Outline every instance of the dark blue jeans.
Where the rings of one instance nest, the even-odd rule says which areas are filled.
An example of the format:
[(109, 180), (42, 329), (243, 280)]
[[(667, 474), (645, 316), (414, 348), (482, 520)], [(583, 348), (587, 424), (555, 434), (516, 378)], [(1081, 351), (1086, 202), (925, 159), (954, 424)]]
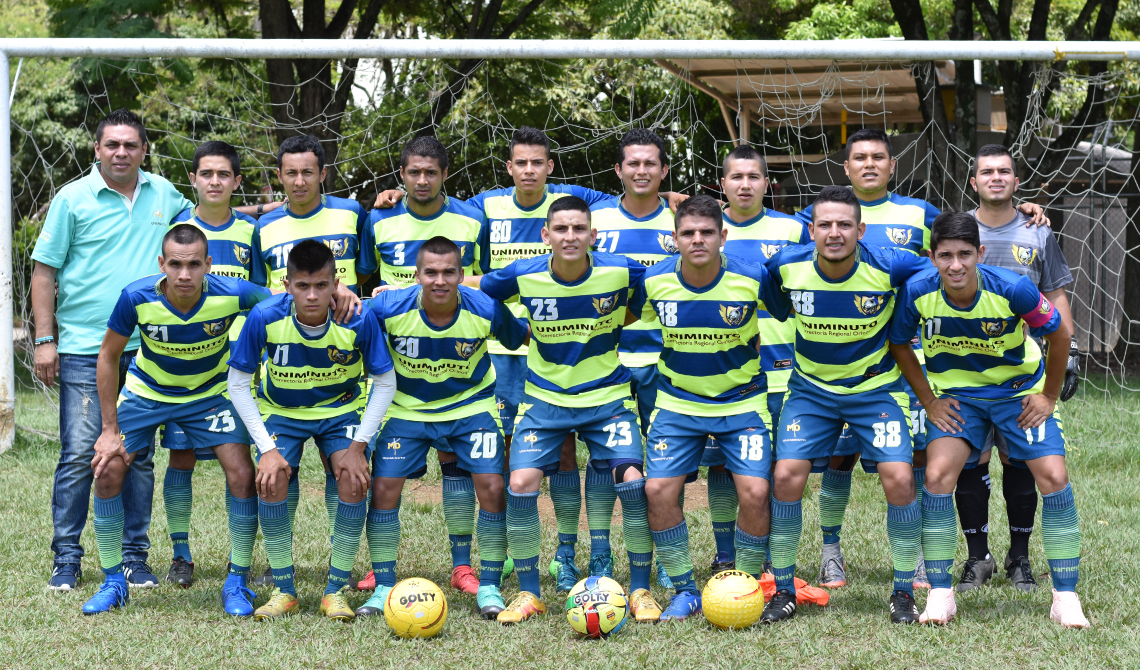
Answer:
[[(84, 554), (80, 539), (88, 514), (93, 475), (90, 463), (94, 456), (94, 445), (102, 430), (102, 421), (96, 382), (97, 355), (60, 355), (60, 435), (62, 448), (53, 483), (52, 508), (54, 531), (52, 546), (56, 563), (79, 563)], [(147, 560), (150, 543), (148, 535), (154, 489), (153, 446), (136, 454), (122, 487), (125, 522), (123, 538), (123, 561)], [(126, 372), (136, 351), (123, 353), (119, 367), (119, 388), (123, 385)]]

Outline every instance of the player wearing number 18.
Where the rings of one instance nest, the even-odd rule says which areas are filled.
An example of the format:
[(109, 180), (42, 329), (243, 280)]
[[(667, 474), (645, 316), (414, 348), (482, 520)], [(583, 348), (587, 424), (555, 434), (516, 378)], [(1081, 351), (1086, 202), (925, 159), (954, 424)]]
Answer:
[[(163, 424), (180, 427), (195, 446), (213, 449), (224, 470), (233, 499), (228, 511), (231, 546), (230, 573), (223, 588), (225, 611), (236, 616), (252, 614), (251, 593), (245, 586), (257, 527), (257, 510), (248, 435), (226, 394), (225, 372), (230, 352), (229, 330), (239, 314), (270, 296), (268, 291), (248, 282), (209, 274), (210, 264), (205, 235), (193, 225), (178, 224), (165, 234), (159, 265), (163, 275), (144, 277), (125, 287), (112, 313), (100, 352), (97, 373), (103, 423), (92, 463), (95, 478), (94, 525), (101, 566), (107, 578), (99, 590), (83, 607), (84, 614), (98, 614), (124, 605), (130, 599), (122, 569), (123, 502), (120, 495), (123, 479), (136, 453), (149, 447), (156, 428)], [(115, 403), (119, 357), (136, 327), (142, 333), (140, 350), (129, 368), (123, 392)]]

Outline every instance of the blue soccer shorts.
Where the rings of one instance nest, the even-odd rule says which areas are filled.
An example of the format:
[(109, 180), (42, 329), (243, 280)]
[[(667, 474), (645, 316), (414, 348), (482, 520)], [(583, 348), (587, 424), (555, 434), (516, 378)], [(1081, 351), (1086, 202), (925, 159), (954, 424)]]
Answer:
[[(704, 467), (715, 467), (727, 465), (727, 458), (721, 449), (720, 444), (715, 438), (710, 437), (706, 444), (699, 466)], [(779, 424), (785, 393), (784, 391), (774, 393), (770, 392), (767, 395), (767, 407), (771, 420), (768, 424), (770, 435), (772, 432), (771, 428)], [(726, 449), (731, 448), (730, 444)]]
[(726, 469), (735, 474), (770, 479), (772, 462), (769, 427), (771, 419), (765, 405), (761, 410), (720, 417), (701, 417), (660, 409), (654, 411), (647, 441), (646, 478), (668, 478), (688, 475), (696, 470), (700, 464), (709, 438), (714, 438), (725, 461)]
[(425, 468), (429, 450), (438, 442), (446, 445), (458, 458), (458, 467), (472, 474), (498, 474), (503, 472), (505, 456), (503, 448), (505, 440), (497, 417), (490, 412), (484, 412), (468, 417), (454, 420), (429, 422), (392, 418), (387, 420), (380, 431), (373, 457), (373, 477), (400, 478), (413, 477)]
[(197, 447), (191, 443), (184, 430), (176, 424), (168, 424), (160, 427), (156, 439), (156, 444), (161, 447), (173, 451), (193, 450), (196, 460), (202, 461), (207, 460), (217, 460), (213, 448)]
[(150, 448), (157, 428), (162, 425), (175, 425), (184, 431), (187, 443), (185, 448), (208, 449), (224, 444), (235, 443), (248, 445), (251, 438), (229, 399), (221, 394), (185, 403), (165, 402), (142, 397), (125, 388), (118, 398), (117, 416), (121, 435), (127, 454)]
[(637, 403), (637, 411), (642, 431), (648, 431), (651, 414), (656, 408), (656, 400), (658, 388), (657, 381), (658, 370), (656, 365), (629, 368), (632, 377), (631, 382), (631, 392)]
[(491, 354), (491, 359), (496, 375), (496, 379), (494, 392), (500, 421), (505, 436), (512, 436), (519, 403), (522, 401), (527, 373), (527, 356), (523, 355)]
[[(352, 410), (340, 415), (324, 419), (299, 419), (272, 413), (262, 415), (265, 427), (274, 441), (281, 456), (294, 468), (299, 467), (303, 452), (305, 442), (312, 438), (321, 452), (327, 457), (332, 454), (349, 448), (359, 427), (362, 411)], [(371, 448), (366, 446), (365, 457), (370, 458)], [(260, 461), (260, 452), (256, 455)]]
[[(614, 401), (601, 406), (574, 408), (554, 405), (525, 394), (517, 418), (510, 453), (510, 471), (531, 468), (547, 470), (560, 461), (562, 444), (567, 434), (575, 431), (588, 447), (591, 461), (620, 461), (641, 463), (643, 455), (643, 441), (634, 398)], [(607, 462), (603, 469), (611, 469)]]
[(809, 460), (816, 464), (824, 463), (835, 453), (845, 424), (849, 427), (852, 441), (859, 441), (863, 460), (870, 463), (893, 462), (913, 463), (909, 403), (900, 383), (896, 381), (879, 388), (854, 394), (838, 394), (827, 391), (793, 373), (783, 407), (775, 448), (777, 460)]
[(972, 399), (959, 396), (940, 396), (953, 398), (959, 401), (958, 413), (964, 419), (964, 430), (954, 434), (942, 431), (927, 419), (927, 435), (930, 442), (942, 437), (955, 437), (965, 439), (971, 447), (971, 455), (967, 463), (968, 468), (977, 463), (981, 454), (991, 449), (994, 439), (998, 436), (1004, 440), (1005, 447), (1002, 451), (1008, 456), (1011, 464), (1026, 468), (1025, 462), (1046, 456), (1066, 454), (1066, 442), (1058, 409), (1039, 427), (1022, 430), (1018, 424), (1018, 417), (1022, 411), (1021, 397), (990, 401)]

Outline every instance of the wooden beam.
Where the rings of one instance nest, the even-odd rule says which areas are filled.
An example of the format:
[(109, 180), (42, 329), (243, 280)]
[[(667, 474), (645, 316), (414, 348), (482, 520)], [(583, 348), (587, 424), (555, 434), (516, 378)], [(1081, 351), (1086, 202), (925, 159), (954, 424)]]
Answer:
[(734, 146), (739, 146), (739, 141), (738, 136), (732, 120), (732, 116), (728, 107), (724, 101), (717, 99), (718, 103), (729, 134)]

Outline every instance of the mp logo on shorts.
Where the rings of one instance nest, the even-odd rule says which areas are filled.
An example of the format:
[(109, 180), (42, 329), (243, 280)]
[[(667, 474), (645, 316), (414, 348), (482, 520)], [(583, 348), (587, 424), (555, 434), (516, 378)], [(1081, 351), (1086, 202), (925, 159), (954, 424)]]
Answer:
[(891, 242), (900, 246), (904, 246), (910, 243), (913, 233), (913, 229), (909, 228), (886, 227), (886, 233)]
[(653, 446), (653, 450), (659, 455), (663, 455), (668, 447), (666, 439), (661, 439)]
[(537, 434), (533, 431), (528, 431), (527, 435), (523, 439), (523, 441), (529, 443), (533, 443), (537, 442)]
[(784, 245), (776, 244), (761, 243), (761, 250), (766, 258), (770, 258), (776, 254)]
[(617, 307), (617, 293), (612, 295), (598, 298), (593, 298), (592, 302), (595, 309), (600, 315), (606, 315), (611, 313)]
[(219, 321), (203, 323), (204, 330), (210, 337), (216, 337), (226, 333), (232, 320), (228, 318)]
[(785, 431), (791, 433), (791, 438), (781, 440), (784, 442), (800, 442), (805, 441), (801, 438), (796, 437), (801, 428), (799, 419), (795, 419), (790, 423), (785, 425)]
[(335, 257), (340, 258), (346, 254), (348, 249), (348, 241), (346, 237), (341, 239), (336, 239), (326, 240), (325, 243), (332, 252)]
[(855, 295), (854, 301), (859, 311), (866, 316), (872, 316), (878, 313), (882, 309), (885, 304), (884, 296), (880, 295), (868, 296)]
[(672, 234), (658, 233), (658, 240), (659, 244), (664, 251), (671, 254), (676, 253), (678, 250), (674, 238)]
[(330, 345), (327, 349), (328, 356), (332, 362), (341, 365), (349, 365), (353, 360), (355, 353), (354, 351), (343, 351), (334, 346)]
[(234, 244), (233, 247), (233, 252), (236, 259), (244, 266), (249, 265), (251, 254), (250, 249)]
[(1004, 321), (998, 321), (994, 322), (988, 321), (981, 321), (981, 327), (984, 333), (989, 337), (999, 337), (1003, 332), (1006, 325)]
[(401, 448), (401, 444), (398, 438), (392, 440), (387, 443), (387, 449), (392, 450), (398, 450)]
[(477, 350), (481, 341), (472, 342), (456, 341), (456, 354), (465, 360), (470, 358)]
[(1024, 266), (1030, 266), (1035, 259), (1037, 254), (1037, 249), (1030, 247), (1025, 247), (1017, 245), (1012, 245), (1012, 252), (1015, 259), (1018, 263)]
[(748, 313), (748, 309), (747, 305), (719, 305), (719, 312), (721, 317), (727, 325), (735, 327), (741, 325), (744, 321)]

